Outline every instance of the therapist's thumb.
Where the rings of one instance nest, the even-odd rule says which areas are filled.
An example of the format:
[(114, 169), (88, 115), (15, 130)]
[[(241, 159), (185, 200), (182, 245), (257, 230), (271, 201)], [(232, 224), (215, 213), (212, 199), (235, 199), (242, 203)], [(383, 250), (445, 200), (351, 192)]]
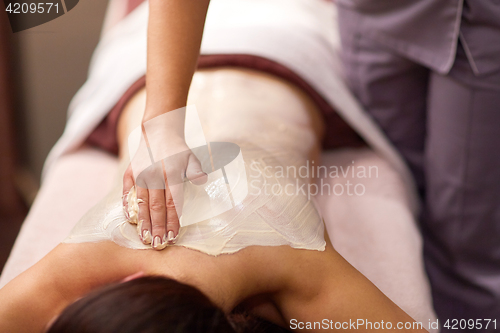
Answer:
[(208, 176), (202, 169), (201, 164), (194, 154), (191, 153), (188, 160), (188, 164), (186, 170), (186, 176), (193, 184), (197, 185), (201, 185), (207, 182)]
[(123, 181), (122, 198), (122, 202), (124, 213), (128, 221), (131, 218), (129, 214), (128, 199), (128, 195), (132, 188), (135, 184), (132, 169), (130, 164), (124, 174)]

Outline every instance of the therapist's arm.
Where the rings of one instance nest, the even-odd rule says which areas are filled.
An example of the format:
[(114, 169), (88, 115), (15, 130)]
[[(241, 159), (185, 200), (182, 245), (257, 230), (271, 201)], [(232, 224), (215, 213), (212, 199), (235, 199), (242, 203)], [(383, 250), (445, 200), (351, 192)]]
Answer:
[[(148, 42), (147, 57), (146, 108), (142, 123), (158, 123), (155, 117), (186, 106), (189, 88), (196, 68), (209, 0), (149, 0)], [(156, 189), (138, 188), (139, 210), (138, 221), (140, 225), (139, 234), (144, 243), (152, 243), (153, 248), (161, 250), (169, 243), (173, 243), (179, 231), (179, 217), (182, 207), (182, 194), (174, 191), (181, 191), (181, 187), (169, 190), (167, 178), (167, 190)], [(161, 122), (152, 136), (147, 130), (149, 145), (153, 139), (156, 145), (161, 145), (162, 154), (169, 156), (184, 151), (173, 163), (163, 163), (164, 174), (182, 174), (195, 183), (203, 183), (206, 179), (199, 162), (189, 150), (184, 140), (184, 118), (181, 112), (173, 112), (167, 116), (168, 122)], [(122, 194), (126, 195), (135, 182), (130, 166), (124, 177)], [(127, 205), (124, 201), (125, 211), (127, 211)]]
[(147, 94), (146, 109), (144, 117), (144, 122), (166, 112), (180, 108), (185, 106), (192, 77), (196, 69), (209, 0), (149, 0), (150, 12), (148, 30), (147, 83), (146, 88)]

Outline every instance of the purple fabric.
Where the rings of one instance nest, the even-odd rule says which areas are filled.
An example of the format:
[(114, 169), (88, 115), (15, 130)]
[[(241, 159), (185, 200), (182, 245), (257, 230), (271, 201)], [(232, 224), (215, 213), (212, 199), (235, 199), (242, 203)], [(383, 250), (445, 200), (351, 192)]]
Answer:
[(364, 35), (374, 40), (413, 61), (441, 73), (447, 73), (453, 65), (459, 35), (468, 52), (468, 57), (476, 74), (484, 74), (493, 72), (500, 69), (500, 0), (426, 0), (412, 1), (390, 0), (336, 0), (343, 16), (348, 16), (350, 21), (356, 21)]
[[(497, 330), (500, 321), (500, 155), (497, 151), (500, 146), (500, 69), (494, 70), (485, 64), (489, 61), (496, 64), (495, 55), (486, 56), (483, 63), (489, 70), (478, 76), (470, 64), (471, 54), (459, 43), (458, 50), (453, 56), (453, 66), (447, 75), (441, 74), (404, 55), (366, 33), (367, 25), (363, 24), (361, 16), (352, 15), (352, 9), (345, 12), (341, 7), (339, 14), (345, 73), (351, 89), (405, 157), (417, 179), (425, 202), (425, 213), (421, 220), (425, 246), (425, 260), (433, 291), (435, 306), (442, 323), (449, 319), (497, 319)], [(488, 54), (490, 38), (486, 36), (482, 41), (477, 34), (476, 47), (484, 46), (484, 55)], [(500, 37), (500, 27), (493, 31)], [(476, 12), (475, 18), (482, 22)], [(488, 331), (494, 329), (491, 324)]]
[(425, 155), (426, 193), (426, 214), (423, 220), (427, 269), (433, 286), (437, 314), (443, 318), (495, 318), (500, 322), (500, 157), (498, 151), (500, 144), (500, 71), (478, 77), (474, 75), (463, 49), (459, 48), (454, 66), (446, 77), (436, 73), (430, 73), (427, 115), (427, 131)]
[(375, 40), (407, 58), (443, 73), (448, 71), (452, 65), (459, 33), (459, 28), (461, 4), (461, 0), (424, 0), (412, 1), (390, 0), (337, 0), (339, 11), (339, 18), (357, 22), (363, 35)]
[(460, 30), (461, 34), (461, 40), (467, 50), (467, 54), (473, 70), (476, 75), (480, 75), (492, 73), (500, 70), (500, 0), (465, 0), (463, 10)]
[(405, 58), (395, 54), (385, 47), (380, 46), (371, 40), (362, 36), (357, 21), (351, 20), (349, 16), (339, 13), (339, 18), (342, 47), (342, 57), (344, 65), (344, 70), (350, 87), (356, 96), (373, 117), (395, 145), (407, 161), (416, 178), (417, 185), (421, 190), (424, 184), (423, 167), (425, 129), (425, 103), (429, 70)]

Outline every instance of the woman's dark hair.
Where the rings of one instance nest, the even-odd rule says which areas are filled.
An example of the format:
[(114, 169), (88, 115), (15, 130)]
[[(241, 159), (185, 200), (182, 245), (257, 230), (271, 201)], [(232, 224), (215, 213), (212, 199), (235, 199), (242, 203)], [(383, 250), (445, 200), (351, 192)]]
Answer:
[(287, 332), (278, 326), (262, 320), (240, 314), (227, 317), (222, 310), (217, 307), (198, 289), (171, 279), (160, 277), (148, 276), (121, 283), (111, 285), (91, 293), (68, 306), (51, 326), (46, 333), (167, 333), (206, 333), (210, 332), (219, 333), (277, 332)]

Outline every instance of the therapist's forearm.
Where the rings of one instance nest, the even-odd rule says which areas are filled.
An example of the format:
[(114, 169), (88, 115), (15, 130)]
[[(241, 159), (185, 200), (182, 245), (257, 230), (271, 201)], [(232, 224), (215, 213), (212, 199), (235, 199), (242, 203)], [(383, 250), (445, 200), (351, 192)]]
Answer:
[(149, 0), (150, 12), (148, 30), (147, 80), (146, 87), (147, 96), (146, 109), (143, 120), (146, 121), (166, 112), (185, 106), (192, 77), (196, 69), (204, 26), (209, 0)]

